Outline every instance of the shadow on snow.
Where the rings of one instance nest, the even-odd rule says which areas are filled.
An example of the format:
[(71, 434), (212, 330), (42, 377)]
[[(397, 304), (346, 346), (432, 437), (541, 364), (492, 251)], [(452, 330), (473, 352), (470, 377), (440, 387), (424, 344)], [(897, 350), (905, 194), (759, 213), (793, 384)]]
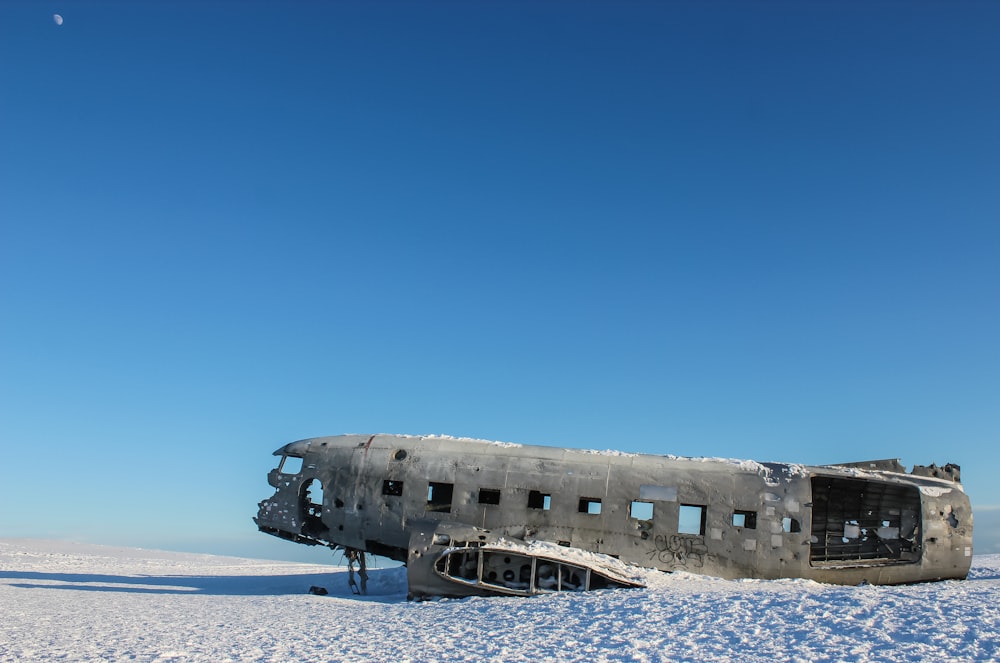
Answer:
[(314, 586), (324, 587), (331, 597), (374, 601), (391, 601), (406, 600), (405, 569), (369, 569), (368, 592), (365, 596), (354, 595), (349, 587), (347, 570), (340, 570), (324, 573), (277, 575), (208, 576), (196, 575), (123, 575), (76, 573), (55, 573), (0, 570), (0, 580), (35, 581), (41, 582), (8, 582), (9, 586), (28, 589), (53, 589), (123, 593), (236, 596), (275, 596), (305, 594)]

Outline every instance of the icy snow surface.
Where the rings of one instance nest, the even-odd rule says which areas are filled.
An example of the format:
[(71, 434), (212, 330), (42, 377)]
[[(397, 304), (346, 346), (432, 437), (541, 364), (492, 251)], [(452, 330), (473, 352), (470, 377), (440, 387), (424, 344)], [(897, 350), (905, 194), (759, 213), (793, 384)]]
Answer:
[[(677, 661), (996, 661), (1000, 655), (1000, 555), (975, 556), (971, 579), (902, 587), (837, 587), (805, 581), (727, 581), (685, 574), (647, 573), (648, 588), (522, 598), (476, 598), (407, 603), (404, 568), (372, 569), (368, 597), (351, 596), (344, 568), (20, 539), (0, 539), (0, 661), (70, 660), (201, 661)], [(307, 594), (312, 584), (329, 588), (329, 597)]]

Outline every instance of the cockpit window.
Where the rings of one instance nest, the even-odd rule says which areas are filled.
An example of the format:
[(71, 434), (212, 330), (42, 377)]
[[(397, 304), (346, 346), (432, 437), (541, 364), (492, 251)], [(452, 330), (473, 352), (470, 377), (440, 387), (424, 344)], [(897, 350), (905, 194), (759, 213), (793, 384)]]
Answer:
[(298, 474), (302, 471), (303, 459), (298, 457), (288, 456), (287, 455), (282, 457), (278, 467), (280, 473), (293, 475)]

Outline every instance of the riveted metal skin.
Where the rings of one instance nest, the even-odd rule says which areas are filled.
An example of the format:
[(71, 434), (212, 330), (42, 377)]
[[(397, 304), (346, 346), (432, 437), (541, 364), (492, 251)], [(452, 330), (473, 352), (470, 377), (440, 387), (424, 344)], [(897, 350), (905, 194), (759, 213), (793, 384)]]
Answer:
[[(595, 553), (627, 563), (667, 571), (684, 571), (726, 578), (803, 578), (838, 584), (894, 584), (965, 578), (971, 565), (973, 517), (970, 502), (962, 487), (958, 465), (918, 466), (909, 474), (897, 459), (825, 466), (587, 451), (452, 438), (393, 435), (344, 435), (291, 442), (274, 452), (281, 460), (267, 477), (275, 493), (261, 502), (255, 522), (261, 531), (299, 543), (354, 549), (408, 562), (415, 595), (492, 593), (482, 587), (437, 591), (450, 586), (431, 563), (413, 564), (416, 544), (434, 540), (434, 531), (448, 527), (480, 528), (490, 542), (546, 542), (568, 551)], [(451, 543), (437, 545), (436, 554), (446, 553)]]

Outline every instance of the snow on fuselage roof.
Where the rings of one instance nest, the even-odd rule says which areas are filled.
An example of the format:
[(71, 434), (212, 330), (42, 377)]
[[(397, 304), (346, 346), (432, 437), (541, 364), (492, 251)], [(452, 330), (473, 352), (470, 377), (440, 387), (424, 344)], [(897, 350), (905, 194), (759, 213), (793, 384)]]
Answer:
[(294, 442), (278, 450), (276, 454), (286, 450), (297, 452), (304, 452), (316, 442), (325, 445), (335, 441), (342, 443), (335, 446), (352, 446), (359, 443), (382, 446), (389, 440), (405, 440), (420, 444), (421, 442), (442, 443), (456, 451), (465, 445), (480, 445), (492, 447), (496, 449), (520, 449), (523, 453), (517, 455), (545, 458), (563, 458), (567, 455), (603, 456), (611, 458), (646, 458), (670, 461), (722, 465), (731, 469), (734, 466), (746, 471), (759, 474), (767, 474), (772, 470), (767, 466), (787, 468), (786, 472), (797, 473), (803, 472), (804, 466), (785, 463), (770, 463), (766, 465), (754, 460), (733, 458), (713, 457), (690, 457), (667, 454), (654, 454), (630, 452), (611, 449), (601, 450), (539, 445), (530, 445), (465, 437), (442, 435), (417, 435), (380, 433), (374, 435), (354, 434), (309, 438)]

